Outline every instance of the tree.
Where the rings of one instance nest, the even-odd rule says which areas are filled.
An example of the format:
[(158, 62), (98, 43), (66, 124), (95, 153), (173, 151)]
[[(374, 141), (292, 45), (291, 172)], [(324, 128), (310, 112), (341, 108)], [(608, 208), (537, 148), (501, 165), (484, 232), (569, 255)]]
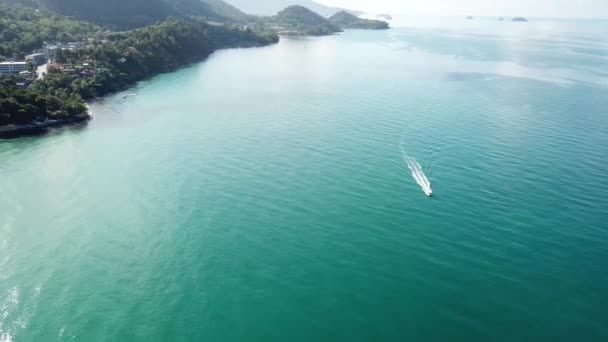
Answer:
[(64, 50), (60, 48), (55, 49), (54, 60), (61, 63), (65, 63), (66, 61)]

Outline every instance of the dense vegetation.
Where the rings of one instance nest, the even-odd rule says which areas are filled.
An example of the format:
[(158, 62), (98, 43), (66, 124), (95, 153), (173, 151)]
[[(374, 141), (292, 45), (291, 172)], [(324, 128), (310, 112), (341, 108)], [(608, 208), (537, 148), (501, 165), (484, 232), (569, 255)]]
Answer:
[(328, 19), (337, 26), (342, 29), (372, 29), (377, 30), (390, 28), (388, 23), (380, 20), (376, 20), (362, 19), (344, 11), (340, 11)]
[(74, 66), (84, 62), (90, 63), (96, 72), (93, 76), (76, 78), (68, 87), (85, 99), (106, 94), (120, 89), (140, 79), (196, 61), (206, 57), (217, 49), (226, 47), (266, 45), (277, 41), (277, 36), (262, 36), (247, 30), (221, 25), (210, 25), (200, 21), (187, 21), (179, 19), (171, 18), (164, 22), (134, 31), (126, 38), (115, 42), (94, 47), (63, 52), (57, 59), (69, 66)]
[(74, 41), (78, 41), (88, 37), (98, 37), (103, 34), (103, 30), (99, 27), (95, 25), (63, 16), (58, 15), (47, 11), (35, 11), (19, 7), (10, 7), (5, 4), (0, 4), (0, 59), (14, 56), (21, 60), (25, 54), (31, 53), (40, 48), (45, 41), (61, 41), (65, 42)]
[(269, 22), (276, 27), (282, 33), (288, 34), (321, 36), (322, 35), (329, 35), (343, 31), (327, 19), (316, 13), (302, 6), (290, 6), (274, 16), (269, 18)]
[(11, 124), (27, 124), (37, 120), (56, 119), (60, 119), (83, 114), (86, 110), (86, 106), (80, 97), (67, 88), (62, 88), (61, 85), (66, 85), (70, 82), (69, 78), (56, 70), (50, 72), (46, 79), (29, 88), (20, 88), (15, 86), (15, 76), (7, 76), (0, 78), (0, 126)]
[(56, 57), (58, 62), (65, 63), (66, 69), (62, 70), (51, 67), (43, 80), (36, 81), (31, 88), (24, 89), (16, 87), (14, 77), (3, 77), (0, 86), (0, 125), (28, 123), (36, 119), (64, 118), (70, 116), (82, 114), (87, 110), (83, 100), (113, 92), (144, 78), (206, 57), (218, 48), (241, 46), (257, 46), (275, 42), (279, 39), (273, 35), (263, 36), (248, 30), (222, 25), (210, 25), (202, 21), (170, 18), (164, 22), (124, 34), (122, 38), (115, 41), (82, 49), (61, 51)]
[(103, 25), (121, 28), (134, 28), (146, 26), (166, 19), (171, 16), (185, 18), (197, 17), (220, 22), (244, 20), (248, 17), (243, 12), (221, 0), (0, 0), (10, 5), (19, 4), (33, 8), (49, 10), (65, 16), (69, 16)]

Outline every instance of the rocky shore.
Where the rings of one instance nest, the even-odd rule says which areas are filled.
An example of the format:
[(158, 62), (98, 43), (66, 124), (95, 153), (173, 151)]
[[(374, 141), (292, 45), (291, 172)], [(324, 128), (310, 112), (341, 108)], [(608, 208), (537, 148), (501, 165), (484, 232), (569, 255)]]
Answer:
[(51, 119), (41, 122), (37, 122), (21, 125), (12, 125), (0, 126), (0, 139), (10, 139), (30, 135), (36, 135), (43, 134), (48, 131), (49, 128), (64, 126), (79, 123), (85, 122), (91, 119), (91, 115), (87, 113), (87, 114), (78, 115), (59, 119)]

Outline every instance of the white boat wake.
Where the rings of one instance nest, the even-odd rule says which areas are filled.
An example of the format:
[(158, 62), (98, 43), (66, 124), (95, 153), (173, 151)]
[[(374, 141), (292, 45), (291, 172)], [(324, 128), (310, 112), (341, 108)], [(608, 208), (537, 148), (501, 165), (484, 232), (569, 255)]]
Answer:
[(404, 159), (412, 173), (412, 176), (427, 196), (432, 196), (432, 192), (433, 193), (430, 181), (424, 173), (420, 164), (414, 158), (410, 157), (405, 157)]

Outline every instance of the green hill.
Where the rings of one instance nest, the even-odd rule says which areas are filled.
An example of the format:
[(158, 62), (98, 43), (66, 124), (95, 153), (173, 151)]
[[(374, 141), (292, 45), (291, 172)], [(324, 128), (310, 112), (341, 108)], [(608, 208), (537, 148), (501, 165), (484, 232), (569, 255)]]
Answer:
[[(267, 16), (271, 16), (276, 14), (283, 9), (293, 5), (297, 5), (305, 7), (323, 16), (328, 17), (344, 9), (335, 7), (327, 6), (311, 0), (225, 0), (229, 3), (249, 14)], [(349, 12), (355, 14), (363, 14), (359, 12), (347, 10)]]
[(268, 19), (268, 21), (279, 33), (293, 35), (310, 35), (315, 36), (330, 35), (342, 31), (341, 29), (324, 17), (302, 6), (290, 6), (280, 12), (276, 15)]
[(83, 20), (94, 22), (98, 24), (114, 26), (124, 28), (132, 28), (146, 26), (163, 20), (169, 17), (179, 17), (183, 18), (194, 17), (201, 17), (210, 20), (223, 22), (228, 21), (239, 21), (248, 18), (246, 14), (221, 0), (0, 0), (0, 2), (8, 4), (16, 4), (50, 10), (62, 15), (74, 17)]
[(45, 41), (55, 42), (56, 41), (68, 42), (73, 41), (80, 41), (85, 38), (103, 36), (105, 32), (102, 28), (93, 24), (68, 17), (59, 15), (48, 11), (32, 11), (31, 9), (16, 7), (9, 7), (0, 3), (0, 59), (14, 57), (21, 59), (27, 54), (32, 53), (39, 50)]
[(242, 11), (236, 7), (222, 0), (201, 0), (209, 5), (214, 12), (222, 17), (239, 21), (248, 20), (250, 19), (250, 16)]
[(388, 29), (390, 28), (388, 23), (384, 21), (378, 20), (371, 20), (359, 18), (345, 11), (341, 11), (328, 19), (337, 26), (342, 29), (368, 29), (375, 30)]

